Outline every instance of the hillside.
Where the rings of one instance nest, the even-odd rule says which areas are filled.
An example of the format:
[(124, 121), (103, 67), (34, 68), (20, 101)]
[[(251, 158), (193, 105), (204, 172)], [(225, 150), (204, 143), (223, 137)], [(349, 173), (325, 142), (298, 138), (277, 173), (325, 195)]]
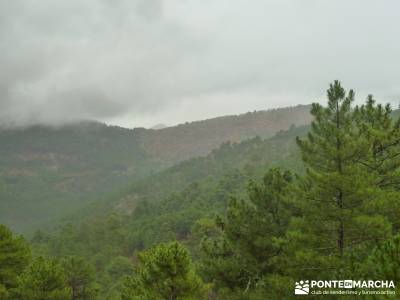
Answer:
[(235, 116), (230, 116), (189, 123), (157, 130), (138, 128), (132, 130), (115, 126), (109, 126), (96, 122), (85, 122), (57, 127), (35, 126), (24, 128), (0, 130), (0, 222), (9, 225), (16, 230), (27, 233), (50, 221), (54, 221), (67, 214), (99, 198), (113, 190), (118, 190), (130, 182), (134, 182), (164, 169), (186, 159), (206, 154), (217, 148), (223, 143), (228, 141), (237, 142), (257, 136), (268, 137), (279, 131), (288, 129), (292, 124), (299, 125), (309, 123), (308, 105), (296, 107), (262, 111)]
[[(276, 167), (280, 167), (299, 174), (303, 173), (304, 167), (296, 141), (296, 137), (304, 137), (310, 129), (309, 125), (303, 126), (292, 126), (287, 130), (276, 133), (273, 137), (265, 139), (257, 137), (236, 143), (227, 142), (212, 151), (207, 155), (190, 159), (177, 164), (165, 170), (128, 185), (127, 187), (109, 195), (100, 201), (93, 203), (73, 216), (66, 219), (65, 223), (79, 224), (83, 220), (83, 227), (85, 231), (92, 226), (109, 226), (98, 220), (106, 220), (110, 216), (121, 218), (118, 225), (127, 232), (123, 242), (129, 244), (130, 250), (135, 250), (148, 247), (155, 243), (170, 239), (186, 239), (196, 221), (204, 217), (223, 212), (229, 201), (231, 195), (244, 193), (250, 180), (256, 180), (260, 181), (267, 170)], [(395, 110), (392, 115), (394, 119), (398, 119), (399, 111)]]
[[(305, 136), (314, 130), (307, 125), (302, 126), (291, 126), (288, 130), (280, 131), (270, 138), (254, 137), (238, 143), (226, 142), (205, 156), (192, 158), (130, 184), (125, 188), (108, 195), (65, 218), (55, 231), (36, 232), (31, 241), (34, 253), (51, 257), (64, 257), (70, 255), (78, 255), (97, 268), (97, 281), (101, 283), (103, 299), (117, 298), (120, 291), (120, 282), (132, 261), (137, 262), (137, 253), (160, 243), (177, 240), (188, 248), (193, 258), (200, 266), (204, 261), (204, 243), (209, 236), (213, 246), (219, 247), (219, 234), (220, 230), (224, 230), (226, 220), (236, 220), (246, 217), (246, 221), (234, 228), (240, 231), (250, 224), (261, 238), (270, 228), (268, 222), (261, 230), (258, 225), (269, 220), (268, 213), (287, 216), (285, 207), (290, 208), (295, 219), (300, 211), (298, 193), (303, 188), (307, 191), (309, 182), (301, 180), (310, 174), (304, 171), (305, 165), (295, 137), (301, 137), (303, 141)], [(281, 201), (265, 201), (271, 199), (270, 190), (264, 189), (272, 180), (271, 174), (278, 174), (274, 167), (281, 167), (294, 173), (286, 175), (296, 181), (285, 198), (276, 198)], [(246, 235), (235, 235), (231, 237), (234, 246), (238, 237), (251, 244)], [(231, 256), (229, 247), (226, 253), (223, 247), (220, 254), (228, 260)], [(268, 203), (280, 205), (282, 200), (282, 212), (271, 208)], [(278, 193), (283, 181), (279, 180), (273, 183)], [(254, 214), (259, 209), (266, 209), (267, 213)], [(261, 218), (252, 225), (252, 217)], [(279, 233), (276, 241), (286, 237)], [(277, 218), (275, 222), (281, 223), (281, 219)], [(396, 221), (396, 213), (392, 217)], [(234, 266), (237, 261), (234, 256)], [(304, 205), (311, 203), (307, 200)], [(254, 202), (256, 198), (261, 202)]]
[(159, 159), (174, 162), (180, 161), (197, 156), (205, 155), (226, 141), (239, 142), (252, 137), (259, 136), (263, 138), (267, 138), (272, 136), (277, 132), (281, 130), (287, 130), (292, 124), (297, 125), (302, 125), (309, 124), (311, 120), (309, 105), (300, 105), (293, 107), (275, 109), (264, 111), (256, 111), (234, 116), (226, 116), (200, 121), (182, 124), (177, 126), (154, 130), (137, 129), (143, 147), (148, 154)]
[(151, 172), (153, 167), (151, 162), (141, 148), (132, 130), (125, 129), (92, 122), (87, 122), (58, 128), (52, 128), (40, 126), (36, 126), (24, 129), (4, 130), (0, 131), (0, 221), (22, 231), (39, 226), (43, 222), (50, 220), (72, 210), (89, 201), (94, 197), (133, 180), (143, 177)]
[[(65, 219), (62, 226), (54, 233), (37, 232), (34, 236), (33, 243), (35, 252), (53, 256), (61, 256), (73, 254), (85, 256), (87, 260), (99, 266), (100, 271), (112, 269), (115, 257), (128, 256), (139, 250), (145, 249), (159, 242), (177, 239), (185, 242), (195, 254), (197, 250), (190, 245), (195, 241), (196, 222), (203, 218), (224, 212), (232, 196), (244, 194), (250, 179), (260, 181), (267, 170), (273, 167), (283, 167), (302, 174), (303, 166), (295, 140), (296, 136), (303, 136), (309, 131), (309, 126), (292, 127), (287, 131), (283, 131), (268, 139), (254, 138), (238, 143), (226, 143), (206, 156), (194, 158), (180, 163), (165, 170), (134, 183), (123, 189), (89, 205)], [(110, 291), (107, 287), (107, 297), (118, 291), (118, 287), (110, 286)]]

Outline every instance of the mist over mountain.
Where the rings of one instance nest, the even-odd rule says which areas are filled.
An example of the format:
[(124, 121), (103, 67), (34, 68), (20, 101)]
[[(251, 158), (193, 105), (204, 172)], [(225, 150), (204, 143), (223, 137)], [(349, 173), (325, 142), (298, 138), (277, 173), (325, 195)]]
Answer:
[[(377, 103), (371, 94), (363, 106), (352, 106), (354, 93), (343, 89), (339, 81), (335, 81), (328, 89), (328, 106), (313, 104), (226, 116), (157, 129), (134, 128), (129, 129), (93, 121), (84, 121), (52, 126), (40, 125), (0, 129), (0, 222), (25, 235), (29, 241), (14, 235), (5, 225), (0, 225), (0, 264), (7, 270), (20, 273), (17, 277), (8, 275), (6, 285), (0, 285), (0, 299), (40, 299), (35, 295), (62, 295), (61, 299), (68, 300), (79, 292), (87, 299), (112, 300), (133, 299), (139, 293), (150, 299), (173, 299), (176, 285), (186, 285), (181, 294), (194, 299), (212, 299), (217, 295), (223, 299), (290, 299), (296, 279), (305, 273), (297, 267), (306, 262), (314, 279), (321, 271), (328, 276), (340, 264), (361, 266), (355, 272), (352, 267), (339, 267), (345, 278), (378, 272), (384, 278), (391, 278), (397, 269), (399, 237), (399, 211), (400, 127), (399, 112)], [(160, 288), (166, 277), (174, 286), (173, 291)], [(171, 268), (183, 274), (179, 282)], [(316, 254), (320, 265), (316, 273), (314, 267)], [(377, 258), (384, 268), (377, 271)], [(76, 286), (76, 278), (84, 283)], [(320, 242), (329, 247), (320, 249)], [(148, 274), (155, 278), (149, 282)]]
[(126, 0), (110, 1), (100, 0), (40, 1), (15, 0), (0, 2), (0, 124), (62, 124), (84, 119), (94, 119), (126, 127), (141, 126), (145, 127), (161, 122), (171, 124), (252, 110), (308, 103), (322, 98), (326, 83), (335, 78), (342, 78), (364, 98), (370, 92), (387, 101), (398, 101), (400, 90), (398, 82), (400, 65), (398, 60), (399, 42), (396, 38), (399, 34), (399, 3), (394, 0), (380, 1), (367, 0), (343, 1), (262, 1), (226, 0), (205, 2), (170, 0)]
[(16, 128), (4, 128), (0, 130), (0, 211), (0, 221), (22, 231), (30, 231), (51, 220), (55, 220), (91, 202), (96, 201), (105, 194), (123, 187), (130, 182), (139, 180), (189, 158), (206, 155), (227, 141), (238, 142), (257, 136), (267, 138), (282, 130), (287, 130), (290, 126), (308, 124), (311, 119), (308, 106), (300, 106), (264, 111), (258, 111), (235, 116), (228, 116), (183, 124), (158, 130), (141, 128), (129, 129), (91, 121), (86, 121), (64, 125), (51, 126), (39, 125)]
[(0, 0), (0, 300), (229, 300), (300, 299), (298, 295), (330, 299), (400, 299), (400, 1), (396, 0), (234, 0)]

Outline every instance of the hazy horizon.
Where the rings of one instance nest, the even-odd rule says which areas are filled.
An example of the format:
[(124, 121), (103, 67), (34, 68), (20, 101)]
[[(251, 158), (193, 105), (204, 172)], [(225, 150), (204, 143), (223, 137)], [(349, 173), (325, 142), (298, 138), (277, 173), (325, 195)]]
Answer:
[(98, 123), (105, 124), (108, 126), (116, 126), (129, 129), (139, 128), (154, 129), (163, 129), (161, 128), (152, 128), (155, 127), (161, 126), (164, 128), (169, 127), (173, 127), (186, 124), (187, 123), (192, 123), (204, 121), (214, 119), (228, 117), (245, 115), (248, 113), (261, 112), (265, 112), (277, 109), (285, 109), (311, 105), (311, 103), (307, 104), (301, 104), (278, 107), (269, 108), (247, 111), (241, 111), (236, 113), (226, 114), (219, 114), (197, 119), (185, 120), (179, 122), (173, 123), (165, 123), (161, 122), (157, 123), (148, 123), (151, 125), (145, 126), (132, 126), (110, 122), (98, 119), (75, 119), (60, 123), (44, 122), (37, 122), (25, 124), (12, 123), (4, 124), (0, 123), (0, 129), (22, 129), (37, 126), (43, 126), (56, 129), (65, 126), (73, 126), (78, 124), (87, 123)]
[(123, 1), (91, 0), (87, 1), (17, 0), (0, 2), (0, 124), (59, 124), (84, 119), (96, 120), (125, 127), (151, 127), (159, 123), (171, 125), (221, 116), (322, 101), (329, 83), (336, 79), (341, 80), (345, 88), (355, 90), (358, 104), (371, 92), (381, 102), (390, 102), (396, 106), (400, 98), (400, 59), (400, 42), (396, 38), (400, 32), (400, 4), (396, 1), (314, 1), (275, 0), (265, 1), (224, 0), (216, 1), (145, 0)]

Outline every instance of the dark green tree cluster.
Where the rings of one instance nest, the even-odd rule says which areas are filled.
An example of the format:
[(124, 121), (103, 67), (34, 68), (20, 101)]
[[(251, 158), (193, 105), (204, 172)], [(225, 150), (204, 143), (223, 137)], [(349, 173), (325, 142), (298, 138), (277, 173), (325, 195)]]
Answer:
[(290, 298), (293, 292), (287, 286), (293, 286), (294, 282), (303, 278), (332, 279), (358, 278), (373, 274), (378, 279), (397, 280), (398, 276), (396, 269), (400, 260), (398, 249), (398, 237), (392, 238), (398, 233), (400, 196), (400, 137), (399, 122), (392, 119), (390, 106), (377, 105), (370, 95), (365, 105), (353, 107), (354, 91), (346, 92), (336, 80), (327, 91), (328, 105), (313, 104), (311, 112), (314, 118), (308, 136), (296, 139), (306, 168), (305, 174), (294, 177), (283, 171), (270, 170), (265, 177), (262, 187), (250, 185), (247, 198), (241, 200), (233, 199), (224, 217), (216, 219), (212, 225), (204, 226), (205, 237), (202, 242), (205, 273), (223, 299), (243, 299)]
[(92, 266), (87, 263), (84, 259), (77, 257), (65, 257), (61, 259), (54, 259), (38, 257), (31, 261), (30, 247), (27, 242), (21, 237), (14, 236), (8, 228), (0, 224), (0, 299), (5, 300), (82, 300), (97, 299), (97, 287), (95, 283), (95, 272)]
[(244, 296), (249, 290), (255, 290), (264, 285), (267, 280), (271, 280), (270, 275), (279, 273), (279, 257), (282, 251), (284, 243), (283, 237), (290, 221), (291, 204), (287, 199), (291, 193), (290, 185), (293, 179), (290, 172), (282, 172), (278, 169), (271, 169), (265, 176), (261, 185), (252, 182), (249, 186), (247, 199), (241, 199), (233, 198), (227, 211), (225, 219), (217, 218), (215, 226), (202, 241), (204, 273), (206, 277), (216, 283), (216, 285), (231, 290), (234, 294)]
[(195, 271), (188, 250), (176, 242), (165, 244), (161, 244), (151, 249), (139, 254), (138, 259), (139, 261), (134, 275), (126, 278), (122, 295), (122, 300), (162, 300), (166, 299), (173, 300), (177, 300), (206, 299), (206, 290), (202, 281)]
[(29, 263), (31, 254), (30, 255), (30, 250), (28, 245), (22, 237), (18, 237), (14, 236), (10, 230), (4, 225), (0, 225), (0, 298), (6, 298), (9, 290), (16, 287), (18, 283), (18, 276), (22, 273)]
[(349, 262), (354, 258), (356, 252), (362, 258), (381, 241), (390, 238), (394, 231), (394, 221), (384, 208), (391, 203), (399, 201), (397, 188), (394, 182), (399, 180), (399, 159), (398, 161), (400, 135), (398, 122), (394, 122), (390, 116), (391, 111), (389, 106), (376, 105), (370, 95), (366, 104), (353, 109), (354, 93), (350, 90), (347, 94), (337, 80), (328, 91), (328, 106), (325, 108), (317, 104), (313, 105), (312, 112), (315, 120), (306, 139), (297, 139), (307, 170), (306, 175), (300, 180), (298, 202), (302, 215), (294, 221), (290, 233), (295, 245), (294, 260), (303, 266), (303, 274), (315, 275), (317, 271), (320, 278), (326, 276), (346, 277), (351, 271)]

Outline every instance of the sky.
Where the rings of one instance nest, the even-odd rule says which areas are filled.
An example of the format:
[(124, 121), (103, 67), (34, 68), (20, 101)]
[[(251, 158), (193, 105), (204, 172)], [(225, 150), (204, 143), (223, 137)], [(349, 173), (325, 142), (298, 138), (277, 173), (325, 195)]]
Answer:
[(370, 92), (381, 102), (391, 102), (397, 106), (400, 100), (400, 1), (394, 0), (200, 0), (0, 0), (0, 125), (61, 124), (84, 119), (97, 120), (126, 127), (148, 127), (160, 123), (170, 125), (224, 115), (324, 101), (325, 92), (330, 82), (338, 78), (347, 89), (354, 88), (360, 104)]

